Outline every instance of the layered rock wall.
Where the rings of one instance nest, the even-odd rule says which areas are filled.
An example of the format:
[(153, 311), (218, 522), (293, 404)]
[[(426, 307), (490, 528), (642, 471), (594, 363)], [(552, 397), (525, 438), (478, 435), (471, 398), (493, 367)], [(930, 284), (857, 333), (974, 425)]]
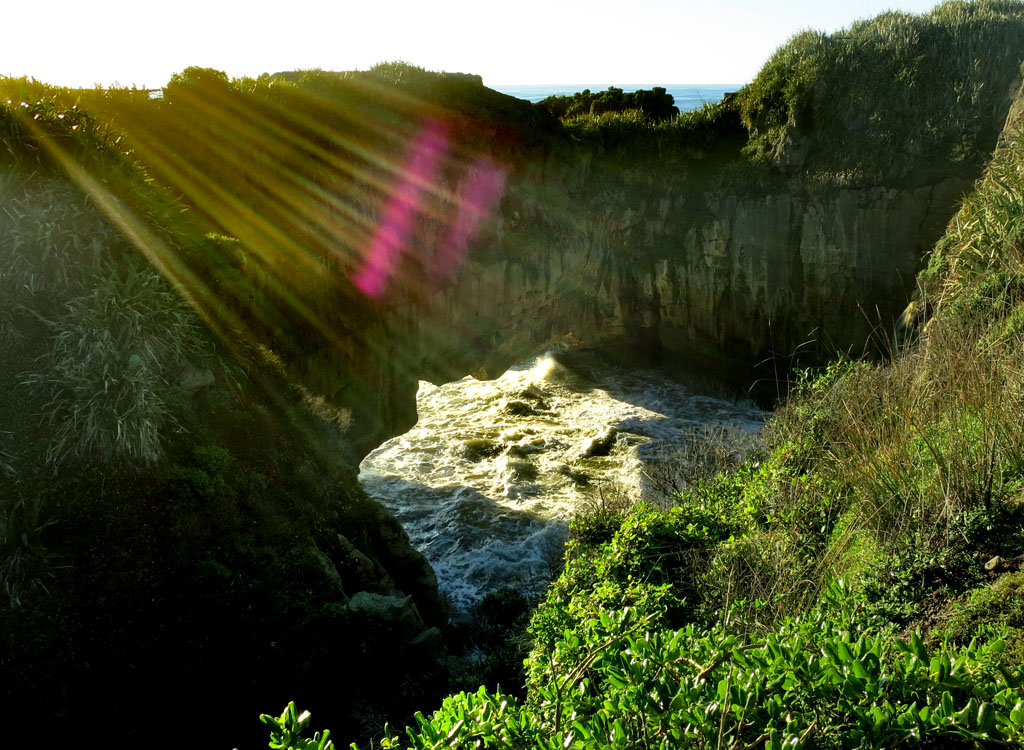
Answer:
[(747, 386), (756, 377), (755, 366), (767, 358), (805, 353), (807, 360), (839, 351), (863, 352), (875, 332), (887, 330), (907, 300), (922, 259), (940, 233), (969, 181), (951, 177), (937, 184), (914, 188), (815, 188), (799, 181), (733, 193), (688, 189), (685, 180), (668, 175), (629, 176), (625, 181), (578, 166), (573, 174), (533, 173), (509, 189), (492, 235), (471, 256), (453, 284), (412, 319), (412, 340), (419, 350), (420, 377), (438, 382), (474, 373), (487, 378), (555, 343), (592, 346), (710, 371)]

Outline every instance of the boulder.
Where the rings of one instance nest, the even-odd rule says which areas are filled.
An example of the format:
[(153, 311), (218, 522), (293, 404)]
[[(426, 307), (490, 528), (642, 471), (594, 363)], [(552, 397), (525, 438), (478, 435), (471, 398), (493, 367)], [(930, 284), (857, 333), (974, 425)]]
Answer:
[(537, 409), (523, 400), (512, 400), (505, 403), (503, 407), (504, 411), (514, 416), (533, 416), (537, 414)]
[(538, 471), (536, 467), (528, 461), (522, 460), (508, 460), (505, 465), (503, 476), (506, 481), (515, 482), (531, 482), (537, 479), (538, 475)]
[(580, 486), (584, 486), (589, 485), (590, 481), (586, 473), (575, 470), (567, 464), (561, 463), (556, 466), (555, 472), (569, 479)]
[(363, 591), (354, 594), (347, 606), (349, 611), (354, 615), (370, 622), (372, 627), (387, 631), (402, 643), (409, 643), (424, 631), (425, 625), (413, 601), (411, 596), (398, 596), (384, 595)]
[(393, 584), (393, 580), (381, 566), (353, 545), (351, 541), (341, 534), (336, 534), (340, 549), (338, 564), (344, 579), (348, 581), (350, 590), (390, 588)]
[(484, 438), (474, 438), (463, 441), (461, 448), (461, 453), (464, 459), (475, 462), (500, 454), (502, 449), (501, 445), (492, 440)]
[(607, 427), (598, 434), (584, 439), (579, 452), (580, 459), (601, 456), (607, 456), (613, 448), (617, 438), (617, 431), (613, 428)]

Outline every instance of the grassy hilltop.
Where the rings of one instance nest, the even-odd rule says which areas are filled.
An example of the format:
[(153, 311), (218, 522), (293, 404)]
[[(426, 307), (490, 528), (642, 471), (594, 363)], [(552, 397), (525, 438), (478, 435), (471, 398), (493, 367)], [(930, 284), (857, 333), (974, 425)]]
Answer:
[(656, 161), (678, 168), (708, 160), (733, 184), (766, 176), (751, 167), (766, 167), (829, 184), (913, 185), (927, 182), (931, 176), (956, 165), (981, 163), (988, 158), (1000, 127), (991, 114), (1003, 110), (1017, 76), (1024, 35), (1024, 22), (1018, 2), (943, 3), (924, 15), (889, 12), (832, 34), (808, 30), (800, 33), (776, 51), (749, 85), (722, 101), (676, 117), (663, 117), (657, 107), (638, 101), (635, 108), (604, 112), (606, 96), (553, 97), (537, 106), (561, 117), (570, 136), (621, 162)]
[[(999, 117), (1022, 79), (1024, 2), (946, 2), (925, 16), (888, 13), (833, 36), (803, 32), (773, 55), (755, 81), (724, 103), (662, 121), (631, 112), (578, 114), (560, 122), (550, 112), (490, 91), (474, 76), (429, 73), (400, 63), (348, 75), (312, 72), (237, 80), (197, 67), (176, 76), (157, 99), (139, 90), (61, 90), (28, 80), (0, 80), (0, 385), (10, 397), (0, 402), (0, 663), (15, 742), (44, 733), (75, 739), (106, 724), (112, 746), (245, 742), (247, 717), (294, 699), (348, 738), (406, 718), (444, 693), (443, 608), (430, 574), (395, 522), (364, 496), (343, 456), (359, 455), (377, 436), (349, 432), (362, 418), (409, 407), (365, 387), (383, 372), (380, 312), (347, 282), (420, 122), (444, 118), (453, 146), (447, 181), (484, 156), (527, 175), (526, 162), (561, 165), (593, 157), (595, 170), (671, 169), (718, 188), (772, 185), (791, 178), (822, 186), (911, 185), (949, 171), (988, 168), (932, 255), (900, 339), (884, 364), (844, 360), (798, 375), (792, 397), (773, 417), (754, 456), (689, 483), (661, 508), (608, 506), (574, 519), (564, 572), (537, 608), (524, 640), (504, 653), (530, 652), (524, 671), (502, 666), (522, 682), (457, 694), (384, 747), (1003, 747), (1024, 745), (1024, 494), (1024, 139), (1018, 122), (994, 156)], [(326, 747), (297, 737), (310, 720), (291, 709), (266, 721), (277, 747)], [(451, 198), (438, 192), (424, 199), (440, 213)], [(413, 596), (416, 606), (396, 603), (395, 589)]]

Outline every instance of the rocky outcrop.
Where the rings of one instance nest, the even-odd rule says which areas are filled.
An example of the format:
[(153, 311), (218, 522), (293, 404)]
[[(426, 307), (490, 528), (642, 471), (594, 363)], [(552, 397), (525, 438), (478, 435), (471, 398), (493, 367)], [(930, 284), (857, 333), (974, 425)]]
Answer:
[(420, 376), (439, 383), (471, 373), (494, 377), (512, 364), (560, 342), (607, 348), (713, 370), (749, 385), (756, 364), (770, 357), (782, 357), (784, 369), (793, 355), (803, 351), (809, 360), (824, 352), (865, 350), (874, 332), (888, 330), (906, 301), (923, 256), (940, 234), (969, 180), (955, 177), (914, 189), (875, 188), (816, 189), (799, 181), (748, 194), (687, 191), (683, 181), (652, 175), (643, 185), (627, 185), (616, 193), (613, 182), (596, 174), (557, 200), (523, 200), (515, 190), (509, 194), (490, 246), (479, 250), (459, 273), (457, 283), (434, 300), (427, 314), (416, 316), (413, 339), (419, 344)]
[[(745, 393), (754, 386), (767, 401), (779, 396), (787, 371), (795, 364), (806, 366), (842, 353), (875, 354), (889, 346), (889, 333), (912, 293), (921, 264), (975, 176), (976, 167), (962, 169), (917, 186), (824, 186), (801, 176), (771, 175), (748, 185), (734, 181), (709, 188), (709, 176), (687, 170), (608, 169), (587, 158), (572, 163), (555, 160), (525, 165), (508, 183), (500, 208), (446, 286), (426, 288), (416, 268), (397, 274), (384, 303), (335, 366), (346, 366), (347, 387), (334, 395), (357, 416), (349, 434), (357, 457), (415, 424), (414, 384), (417, 378), (442, 384), (468, 375), (495, 378), (512, 365), (551, 347), (594, 347), (629, 364), (660, 364), (685, 372), (706, 374)], [(444, 245), (443, 227), (422, 227), (410, 256), (429, 257)]]
[[(770, 400), (781, 395), (787, 371), (846, 353), (856, 356), (891, 351), (891, 333), (912, 293), (921, 264), (981, 168), (980, 160), (937, 164), (917, 175), (868, 184), (774, 167), (758, 171), (729, 155), (725, 176), (699, 161), (658, 162), (649, 158), (635, 162), (577, 151), (534, 153), (512, 169), (499, 206), (458, 267), (449, 269), (450, 284), (433, 286), (422, 270), (445, 251), (446, 226), (425, 220), (373, 321), (380, 335), (365, 336), (360, 345), (366, 356), (347, 356), (345, 361), (373, 362), (376, 371), (351, 380), (367, 384), (339, 396), (357, 408), (368, 400), (350, 394), (377, 392), (386, 406), (356, 422), (350, 433), (358, 455), (416, 423), (411, 386), (416, 378), (442, 383), (473, 374), (486, 379), (551, 346), (594, 346), (634, 364), (639, 361), (706, 373)], [(1014, 127), (1023, 97), (1012, 100), (1006, 128)], [(406, 397), (385, 385), (404, 383)]]

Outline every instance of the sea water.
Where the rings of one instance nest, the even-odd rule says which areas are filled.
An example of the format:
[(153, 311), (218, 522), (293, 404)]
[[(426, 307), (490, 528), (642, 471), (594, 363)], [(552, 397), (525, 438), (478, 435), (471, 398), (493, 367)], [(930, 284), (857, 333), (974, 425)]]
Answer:
[(415, 547), (424, 553), (436, 571), (440, 587), (457, 610), (465, 611), (484, 594), (509, 585), (538, 594), (557, 570), (568, 521), (574, 512), (638, 499), (666, 503), (664, 473), (687, 452), (679, 449), (693, 440), (721, 440), (715, 427), (725, 427), (731, 438), (756, 435), (764, 416), (753, 404), (700, 396), (657, 371), (624, 369), (578, 353), (570, 357), (545, 355), (527, 361), (489, 382), (468, 378), (438, 386), (421, 381), (417, 398), (419, 421), (408, 433), (384, 443), (361, 462), (360, 480), (367, 492), (391, 510), (405, 526)]
[[(626, 93), (642, 89), (649, 90), (656, 86), (664, 87), (667, 93), (673, 95), (675, 104), (681, 112), (698, 109), (706, 103), (715, 103), (721, 101), (726, 93), (736, 92), (743, 84), (616, 84), (615, 88), (620, 88)], [(569, 84), (567, 85), (506, 85), (492, 86), (496, 91), (533, 102), (537, 102), (549, 96), (568, 96), (589, 89), (593, 94), (609, 89), (609, 84)]]

